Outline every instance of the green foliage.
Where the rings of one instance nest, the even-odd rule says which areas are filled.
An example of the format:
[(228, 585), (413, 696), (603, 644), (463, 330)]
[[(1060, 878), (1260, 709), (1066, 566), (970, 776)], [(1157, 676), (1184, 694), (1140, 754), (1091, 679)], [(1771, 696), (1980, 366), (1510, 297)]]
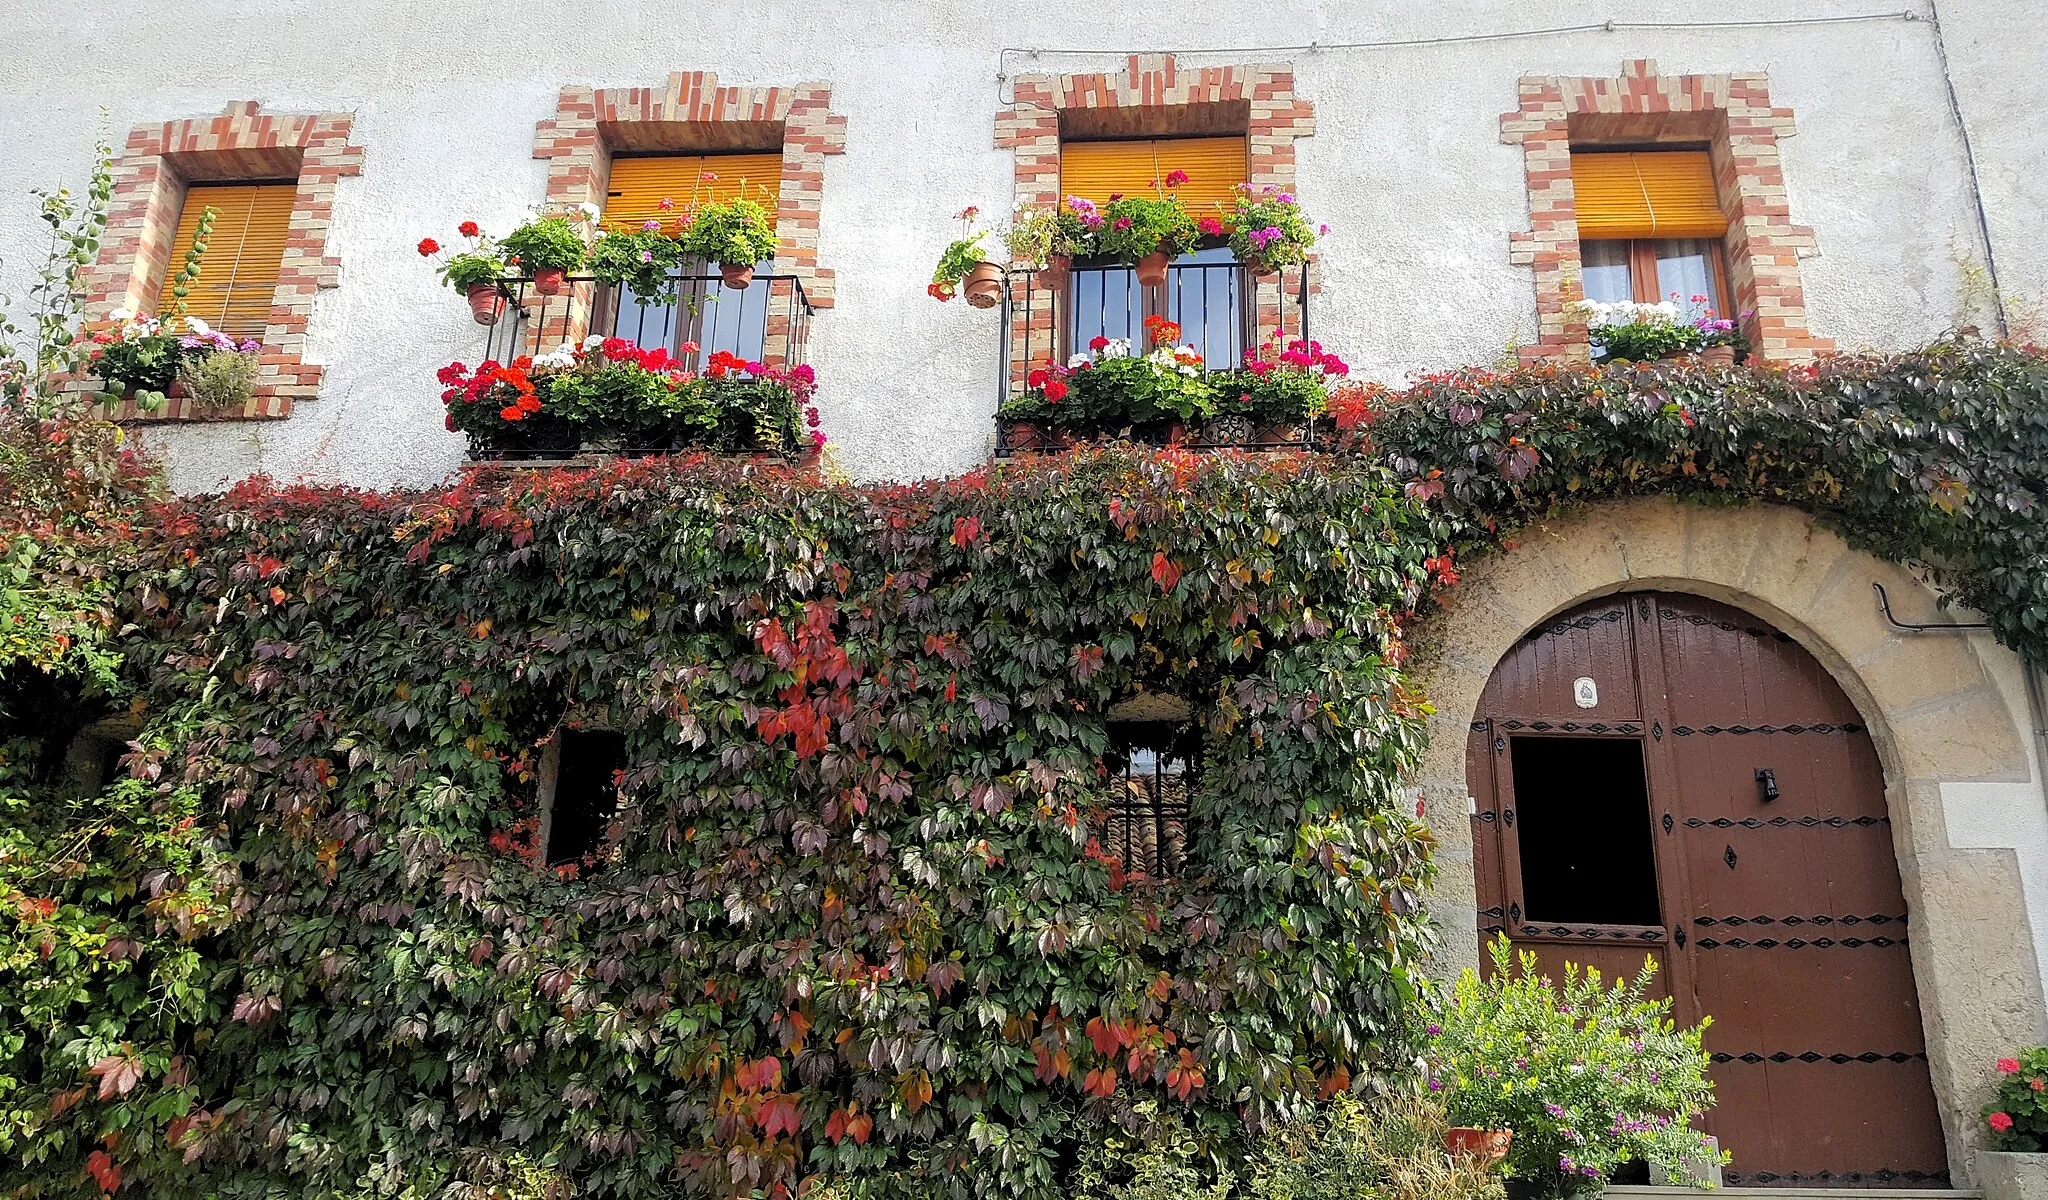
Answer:
[(616, 286), (624, 285), (642, 305), (662, 301), (672, 292), (670, 276), (688, 257), (682, 242), (676, 238), (657, 231), (630, 232), (606, 231), (599, 238), (589, 258), (592, 276), (600, 282)]
[(1030, 373), (1030, 389), (1006, 400), (999, 412), (1005, 418), (1040, 421), (1081, 434), (1115, 433), (1129, 428), (1156, 435), (1170, 422), (1196, 419), (1212, 412), (1215, 391), (1196, 360), (1182, 361), (1171, 347), (1160, 347), (1147, 354), (1133, 354), (1128, 343), (1106, 341), (1074, 368), (1051, 368)]
[(1170, 195), (1162, 198), (1126, 196), (1111, 202), (1102, 211), (1103, 223), (1095, 232), (1095, 252), (1130, 264), (1161, 251), (1172, 257), (1192, 251), (1201, 239), (1197, 224), (1178, 197)]
[(729, 266), (753, 266), (775, 255), (778, 245), (773, 222), (764, 208), (753, 200), (740, 196), (729, 201), (704, 205), (696, 210), (694, 218), (682, 236), (682, 244), (688, 254), (704, 261)]
[(90, 373), (112, 384), (115, 393), (135, 393), (147, 408), (159, 406), (170, 384), (176, 380), (183, 355), (179, 335), (157, 331), (160, 327), (151, 322), (144, 325), (128, 324), (96, 343), (90, 362)]
[(59, 387), (63, 377), (82, 368), (89, 349), (78, 336), (83, 296), (77, 275), (95, 260), (104, 230), (111, 187), (112, 149), (103, 140), (95, 148), (92, 173), (81, 202), (67, 189), (31, 192), (38, 199), (38, 217), (50, 230), (49, 248), (28, 292), (33, 310), (32, 327), (24, 329), (9, 314), (13, 297), (0, 291), (0, 404), (22, 406), (38, 416), (58, 415), (67, 404)]
[(2048, 1047), (2037, 1046), (2021, 1050), (2016, 1057), (2003, 1059), (1997, 1064), (2001, 1077), (1995, 1099), (1982, 1109), (1989, 1133), (1989, 1146), (1994, 1151), (2038, 1153), (2048, 1149)]
[(161, 314), (164, 318), (183, 317), (187, 314), (187, 301), (191, 287), (202, 275), (204, 257), (208, 250), (210, 238), (218, 215), (218, 209), (209, 204), (204, 207), (195, 224), (193, 238), (183, 263), (171, 282), (173, 301)]
[(1229, 1200), (1235, 1192), (1233, 1175), (1218, 1163), (1211, 1149), (1181, 1122), (1160, 1112), (1157, 1100), (1142, 1100), (1131, 1106), (1131, 1127), (1112, 1126), (1081, 1146), (1073, 1183), (1075, 1200)]
[(438, 270), (447, 285), (457, 291), (467, 292), (478, 286), (494, 284), (507, 277), (510, 270), (503, 258), (493, 249), (467, 251), (451, 255)]
[(1397, 1093), (1366, 1102), (1344, 1094), (1335, 1097), (1315, 1112), (1284, 1125), (1254, 1148), (1240, 1195), (1246, 1200), (1502, 1200), (1504, 1193), (1498, 1176), (1473, 1158), (1451, 1156), (1442, 1144), (1448, 1121), (1437, 1103)]
[[(951, 482), (858, 490), (748, 463), (667, 458), (401, 497), (248, 484), (225, 497), (166, 507), (123, 550), (127, 664), (150, 722), (137, 778), (67, 819), (81, 829), (121, 804), (118, 835), (184, 838), (96, 855), (60, 899), (68, 922), (145, 942), (120, 988), (94, 981), (112, 962), (23, 960), (0, 1029), (90, 1029), (90, 1053), (50, 1031), (10, 1045), (16, 1117), (44, 1149), (32, 1163), (0, 1153), (0, 1188), (67, 1192), (90, 1170), (117, 1170), (151, 1193), (184, 1194), (196, 1176), (223, 1197), (431, 1196), (525, 1158), (591, 1197), (714, 1194), (836, 1174), (874, 1195), (1059, 1197), (1073, 1155), (1147, 1099), (1210, 1141), (1287, 1117), (1332, 1083), (1385, 1087), (1421, 1048), (1411, 1021), (1433, 942), (1422, 913), (1429, 841), (1396, 787), (1419, 753), (1424, 710), (1401, 686), (1389, 613), (1418, 594), (1426, 533), (1386, 472), (1368, 465), (1112, 451), (981, 472)], [(1206, 743), (1186, 868), (1170, 880), (1135, 875), (1101, 847), (1107, 708), (1138, 690), (1169, 689), (1195, 704)], [(596, 873), (538, 871), (522, 851), (541, 741), (570, 715), (625, 733), (625, 800)], [(233, 882), (187, 944), (169, 913), (140, 916), (118, 882), (156, 861), (180, 894), (207, 879)], [(74, 997), (60, 1017), (28, 1004), (54, 987)], [(20, 826), (44, 861), (63, 832)], [(129, 1002), (177, 987), (171, 1008)]]
[(988, 235), (986, 230), (953, 240), (941, 254), (932, 276), (932, 283), (950, 295), (952, 289), (975, 267), (990, 260), (990, 251), (987, 244)]
[(2048, 355), (2021, 347), (1960, 338), (1900, 356), (1842, 356), (1812, 367), (1719, 371), (1680, 366), (1584, 368), (1534, 367), (1505, 374), (1470, 370), (1425, 378), (1400, 396), (1384, 396), (1369, 437), (1417, 497), (1436, 503), (1453, 523), (1461, 560), (1574, 501), (1663, 493), (1712, 503), (1773, 502), (1806, 509), (1862, 550), (1924, 569), (1951, 598), (1983, 612), (2002, 642), (2039, 664), (2048, 660), (2048, 506)]
[(566, 215), (550, 215), (536, 218), (521, 225), (498, 242), (498, 249), (509, 259), (516, 259), (520, 269), (528, 274), (541, 270), (554, 269), (574, 272), (585, 264), (587, 249), (583, 234)]
[(177, 377), (198, 406), (213, 410), (234, 410), (242, 408), (253, 395), (259, 371), (259, 356), (253, 351), (214, 349), (197, 354), (183, 356), (177, 368)]
[(1094, 253), (1092, 232), (1079, 215), (1063, 205), (1043, 208), (1021, 205), (1012, 216), (1010, 227), (1005, 236), (1006, 247), (1013, 262), (1047, 264), (1055, 257), (1080, 258)]
[(1670, 1184), (1688, 1183), (1682, 1163), (1713, 1157), (1703, 1136), (1687, 1126), (1714, 1101), (1701, 1039), (1706, 1024), (1680, 1031), (1668, 1017), (1672, 1001), (1647, 998), (1656, 965), (1648, 958), (1638, 977), (1603, 987), (1599, 972), (1568, 964), (1561, 986), (1539, 972), (1534, 952), (1517, 955), (1504, 934), (1491, 944), (1492, 970), (1486, 980), (1467, 968), (1439, 1016), (1442, 1028), (1432, 1047), (1431, 1087), (1442, 1087), (1449, 1119), (1458, 1126), (1513, 1131), (1508, 1174), (1531, 1183), (1540, 1197), (1565, 1197), (1596, 1193), (1616, 1167), (1631, 1160), (1665, 1165)]

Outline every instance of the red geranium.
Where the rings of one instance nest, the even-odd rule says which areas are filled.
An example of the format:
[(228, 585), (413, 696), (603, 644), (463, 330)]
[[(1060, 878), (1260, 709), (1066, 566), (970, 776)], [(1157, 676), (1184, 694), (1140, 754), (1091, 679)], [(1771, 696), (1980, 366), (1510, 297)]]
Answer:
[(429, 256), (438, 252), (441, 248), (438, 242), (430, 237), (421, 239), (417, 247), (420, 256)]
[(1099, 351), (1105, 348), (1109, 345), (1109, 340), (1106, 336), (1098, 335), (1089, 340), (1088, 346), (1091, 351)]
[(1050, 379), (1043, 385), (1043, 393), (1048, 403), (1056, 403), (1067, 395), (1069, 390), (1068, 385), (1059, 379)]
[(457, 229), (463, 236), (473, 238), (479, 236), (480, 228), (477, 222), (472, 220), (462, 222)]

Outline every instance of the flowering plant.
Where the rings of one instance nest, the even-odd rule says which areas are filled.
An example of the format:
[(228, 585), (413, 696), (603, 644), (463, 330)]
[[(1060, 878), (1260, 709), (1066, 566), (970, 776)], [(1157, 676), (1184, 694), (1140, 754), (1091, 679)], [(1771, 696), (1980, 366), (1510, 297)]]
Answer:
[(1349, 374), (1349, 367), (1336, 353), (1325, 350), (1319, 342), (1294, 339), (1282, 345), (1277, 336), (1257, 350), (1246, 352), (1244, 364), (1237, 369), (1211, 374), (1210, 381), (1214, 390), (1214, 416), (1242, 415), (1263, 423), (1295, 424), (1320, 415), (1327, 409), (1332, 382)]
[[(180, 359), (176, 377), (197, 405), (206, 409), (228, 410), (242, 408), (252, 396), (260, 366), (258, 342), (252, 339), (237, 341), (198, 322), (197, 327), (179, 339)], [(188, 327), (194, 326), (194, 319), (187, 318)]]
[(941, 254), (927, 289), (928, 295), (942, 302), (949, 301), (957, 292), (960, 282), (976, 267), (991, 260), (988, 231), (975, 229), (979, 209), (970, 205), (955, 216), (964, 224), (963, 236), (952, 241)]
[(1596, 357), (1602, 360), (1651, 361), (1723, 344), (1744, 351), (1748, 347), (1735, 321), (1717, 317), (1703, 294), (1692, 296), (1690, 309), (1681, 309), (1678, 292), (1658, 303), (1578, 301), (1569, 308), (1570, 313), (1586, 321)]
[(644, 349), (623, 339), (592, 336), (580, 345), (567, 344), (540, 357), (522, 356), (508, 365), (488, 360), (473, 370), (454, 362), (439, 371), (448, 428), (470, 434), (473, 448), (574, 450), (579, 444), (648, 449), (783, 450), (824, 445), (816, 409), (809, 404), (815, 378), (809, 366), (784, 369), (742, 359), (724, 350), (711, 353), (701, 373), (685, 365), (699, 347), (685, 342), (681, 359), (664, 348)]
[(1275, 185), (1265, 185), (1254, 191), (1248, 184), (1239, 184), (1230, 219), (1229, 242), (1238, 261), (1274, 269), (1303, 264), (1317, 236), (1328, 232), (1327, 225), (1315, 228), (1310, 225), (1293, 194), (1281, 191)]
[(529, 273), (544, 270), (575, 271), (584, 265), (588, 251), (585, 233), (566, 215), (539, 216), (520, 225), (498, 243), (498, 249), (507, 256), (507, 260)]
[[(451, 253), (436, 267), (446, 285), (460, 292), (466, 292), (477, 286), (494, 283), (509, 274), (509, 266), (494, 242), (483, 234), (475, 221), (464, 221), (457, 229), (469, 242), (469, 249)], [(430, 236), (417, 243), (416, 249), (422, 257), (431, 258), (444, 250), (441, 244)]]
[[(1089, 201), (1071, 196), (1066, 204), (1044, 209), (1021, 202), (1012, 215), (1010, 227), (1004, 239), (1011, 261), (1045, 264), (1058, 257), (1072, 258), (1085, 257), (1093, 253), (1093, 231), (1104, 222)], [(1095, 225), (1090, 225), (1075, 207), (1076, 203), (1087, 206)]]
[(185, 352), (180, 335), (171, 331), (175, 324), (184, 324), (189, 336), (215, 337), (205, 322), (195, 317), (150, 317), (137, 315), (125, 309), (115, 309), (111, 315), (118, 324), (91, 334), (91, 349), (87, 355), (87, 369), (133, 399), (139, 407), (149, 411), (162, 406), (171, 384), (178, 378), (179, 364)]
[(1183, 254), (1195, 248), (1201, 237), (1197, 223), (1176, 195), (1170, 194), (1162, 198), (1127, 196), (1114, 197), (1100, 215), (1102, 223), (1095, 231), (1095, 248), (1098, 253), (1132, 263), (1155, 253), (1164, 252), (1170, 257)]
[(767, 212), (759, 203), (739, 195), (731, 200), (697, 207), (680, 235), (683, 248), (690, 256), (725, 266), (753, 266), (775, 255), (778, 245), (774, 225)]
[(1632, 981), (1620, 978), (1606, 988), (1598, 972), (1567, 963), (1562, 987), (1539, 972), (1533, 951), (1517, 955), (1504, 934), (1490, 948), (1494, 970), (1486, 980), (1466, 969), (1433, 1025), (1428, 1087), (1443, 1095), (1453, 1125), (1513, 1131), (1508, 1176), (1528, 1182), (1539, 1197), (1557, 1198), (1596, 1194), (1615, 1167), (1634, 1160), (1661, 1167), (1670, 1183), (1690, 1183), (1686, 1164), (1718, 1161), (1710, 1143), (1688, 1123), (1714, 1102), (1701, 1037), (1706, 1024), (1682, 1031), (1668, 1018), (1672, 1001), (1648, 999), (1654, 960)]
[(1994, 1102), (1983, 1107), (1983, 1114), (1990, 1132), (1990, 1148), (1996, 1151), (2033, 1153), (2048, 1150), (2048, 1047), (2038, 1046), (2020, 1051), (2016, 1057), (2000, 1058), (1996, 1065), (2001, 1077)]
[(1202, 356), (1190, 345), (1173, 346), (1181, 327), (1156, 316), (1147, 320), (1147, 332), (1154, 345), (1149, 351), (1139, 351), (1126, 339), (1093, 338), (1086, 353), (1076, 355), (1063, 367), (1051, 363), (1027, 373), (1027, 390), (1004, 404), (999, 415), (1015, 420), (1042, 420), (1057, 427), (1090, 432), (1116, 431), (1208, 415), (1213, 392), (1204, 373)]
[(687, 219), (679, 217), (676, 235), (664, 232), (659, 221), (650, 220), (637, 231), (608, 230), (600, 236), (590, 255), (590, 272), (597, 281), (616, 286), (622, 285), (643, 305), (659, 302), (668, 294), (670, 276), (689, 257), (678, 236)]

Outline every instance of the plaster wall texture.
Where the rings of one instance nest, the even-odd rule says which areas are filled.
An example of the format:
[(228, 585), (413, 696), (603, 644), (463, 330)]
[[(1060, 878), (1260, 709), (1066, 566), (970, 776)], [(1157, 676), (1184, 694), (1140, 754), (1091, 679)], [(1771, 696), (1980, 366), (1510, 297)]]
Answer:
[[(11, 47), (0, 102), (0, 287), (22, 307), (27, 271), (46, 243), (23, 195), (29, 187), (83, 184), (96, 134), (119, 144), (136, 123), (217, 114), (231, 101), (259, 100), (266, 112), (353, 112), (364, 171), (339, 183), (327, 252), (341, 259), (341, 284), (316, 297), (306, 357), (328, 366), (320, 394), (282, 421), (146, 428), (182, 489), (209, 489), (254, 472), (375, 487), (433, 484), (460, 463), (462, 440), (442, 428), (434, 368), (478, 355), (479, 333), (411, 247), (469, 217), (502, 231), (544, 198), (547, 163), (532, 157), (535, 122), (552, 115), (561, 85), (659, 86), (673, 70), (713, 70), (727, 86), (831, 82), (833, 112), (846, 116), (846, 153), (826, 160), (819, 265), (838, 271), (838, 305), (813, 322), (811, 347), (826, 430), (857, 477), (909, 478), (957, 473), (991, 448), (999, 334), (993, 314), (929, 301), (922, 286), (963, 205), (1006, 212), (1012, 193), (1012, 156), (992, 141), (1006, 75), (1121, 69), (1127, 52), (1174, 50), (1183, 66), (1291, 62), (1298, 96), (1316, 104), (1317, 133), (1297, 143), (1299, 191), (1315, 218), (1329, 223), (1313, 329), (1380, 380), (1492, 359), (1536, 328), (1530, 272), (1509, 264), (1506, 237), (1529, 220), (1520, 150), (1499, 141), (1521, 75), (1615, 76), (1624, 58), (1655, 58), (1663, 74), (1767, 71), (1774, 103), (1795, 110), (1799, 134), (1781, 143), (1793, 219), (1817, 230), (1820, 253), (1802, 264), (1812, 330), (1847, 347), (1909, 347), (1967, 319), (1963, 260), (1983, 262), (1977, 215), (1930, 23), (1873, 0), (1736, 0), (1708, 10), (1681, 1), (1471, 0), (1452, 11), (1380, 0), (1336, 5), (1289, 0), (1245, 12), (1118, 3), (759, 0), (721, 6), (593, 0), (572, 10), (455, 0), (430, 6), (386, 0), (190, 0), (150, 7), (0, 0)], [(2017, 311), (2048, 292), (2048, 173), (2048, 15), (2037, 0), (1941, 0), (1951, 68), (1977, 151), (1996, 254)], [(1871, 14), (1895, 15), (1841, 23), (1586, 31), (1362, 49), (1285, 49), (1304, 45), (1458, 38), (1606, 22), (1748, 22)], [(1090, 53), (1001, 54), (1002, 48), (1086, 48)]]
[(1933, 1082), (1946, 1129), (1952, 1174), (1961, 1186), (1972, 1179), (1983, 1128), (1978, 1108), (1993, 1094), (1995, 1058), (2048, 1036), (2042, 967), (2048, 955), (2048, 816), (2020, 660), (1984, 633), (1905, 634), (1884, 622), (1870, 584), (1883, 583), (1900, 620), (1970, 621), (1973, 613), (1937, 613), (1934, 594), (1908, 572), (1852, 548), (1802, 514), (1782, 508), (1709, 509), (1660, 499), (1593, 506), (1521, 531), (1518, 549), (1489, 556), (1466, 573), (1453, 607), (1430, 622), (1417, 668), (1436, 706), (1428, 752), (1415, 780), (1440, 843), (1441, 880), (1432, 904), (1446, 931), (1442, 966), (1448, 974), (1476, 961), (1478, 953), (1464, 746), (1480, 695), (1503, 653), (1530, 628), (1590, 597), (1635, 589), (1698, 593), (1750, 611), (1801, 643), (1828, 670), (1868, 722), (1885, 776), (1887, 804), (1912, 928), (1911, 950)]

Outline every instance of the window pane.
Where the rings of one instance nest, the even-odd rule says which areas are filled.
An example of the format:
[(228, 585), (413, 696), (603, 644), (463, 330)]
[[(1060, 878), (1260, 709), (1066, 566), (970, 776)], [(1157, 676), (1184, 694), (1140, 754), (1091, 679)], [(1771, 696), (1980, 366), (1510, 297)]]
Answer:
[(1242, 274), (1228, 245), (1180, 255), (1170, 267), (1166, 287), (1166, 317), (1182, 327), (1180, 344), (1192, 344), (1212, 370), (1236, 366), (1244, 354), (1239, 288)]
[(1590, 240), (1581, 243), (1583, 289), (1586, 301), (1602, 303), (1628, 302), (1634, 300), (1630, 269), (1630, 242), (1623, 240)]
[(1632, 739), (1515, 737), (1509, 740), (1520, 867), (1527, 920), (1647, 926), (1661, 923), (1641, 742)]
[(1718, 243), (1707, 239), (1660, 239), (1652, 242), (1657, 260), (1659, 294), (1661, 299), (1671, 300), (1685, 313), (1696, 316), (1713, 309), (1715, 303), (1709, 259)]
[[(677, 303), (664, 303), (662, 297), (643, 305), (625, 288), (616, 289), (616, 309), (609, 333), (644, 349), (666, 348), (696, 367), (721, 349), (751, 362), (764, 359), (767, 312), (775, 288), (759, 278), (775, 271), (773, 258), (756, 265), (756, 283), (743, 291), (724, 286), (716, 265), (689, 264), (673, 275)], [(697, 356), (682, 355), (683, 343), (696, 343), (700, 348)]]
[(1134, 349), (1142, 349), (1144, 308), (1143, 289), (1138, 285), (1134, 268), (1123, 264), (1109, 263), (1101, 265), (1076, 266), (1072, 269), (1071, 338), (1072, 353), (1084, 353), (1088, 344), (1095, 337), (1131, 340)]

